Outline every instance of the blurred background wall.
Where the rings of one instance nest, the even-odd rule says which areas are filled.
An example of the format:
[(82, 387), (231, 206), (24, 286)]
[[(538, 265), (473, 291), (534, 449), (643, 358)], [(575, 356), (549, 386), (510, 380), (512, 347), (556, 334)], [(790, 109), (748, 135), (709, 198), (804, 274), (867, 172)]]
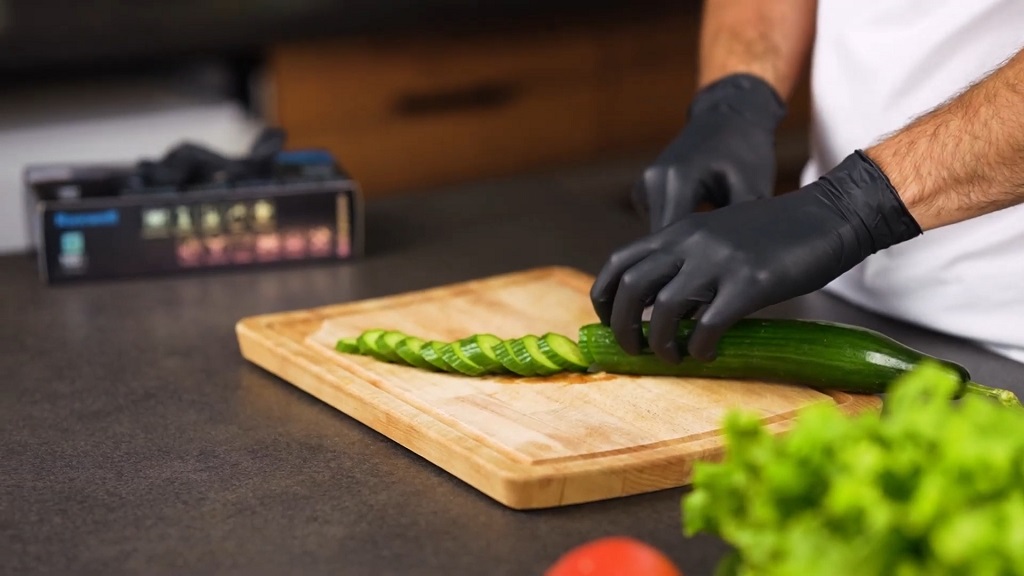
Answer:
[[(133, 161), (156, 156), (185, 139), (231, 154), (243, 153), (260, 127), (272, 123), (288, 130), (289, 146), (329, 148), (361, 184), (368, 199), (418, 192), (438, 186), (527, 173), (632, 159), (640, 169), (680, 129), (695, 82), (700, 0), (645, 1), (375, 0), (155, 0), (132, 2), (117, 0), (0, 0), (0, 252), (19, 251), (27, 246), (21, 173), (25, 164), (39, 162)], [(779, 136), (780, 190), (794, 185), (806, 153), (808, 107), (805, 80)]]

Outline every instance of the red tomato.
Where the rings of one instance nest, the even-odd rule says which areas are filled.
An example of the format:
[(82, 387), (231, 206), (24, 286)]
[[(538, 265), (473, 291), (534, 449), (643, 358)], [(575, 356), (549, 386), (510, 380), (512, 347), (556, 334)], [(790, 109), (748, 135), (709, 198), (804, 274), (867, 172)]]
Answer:
[(598, 539), (573, 548), (563, 555), (545, 572), (544, 576), (684, 576), (668, 557), (654, 547), (633, 538), (621, 536), (613, 536)]

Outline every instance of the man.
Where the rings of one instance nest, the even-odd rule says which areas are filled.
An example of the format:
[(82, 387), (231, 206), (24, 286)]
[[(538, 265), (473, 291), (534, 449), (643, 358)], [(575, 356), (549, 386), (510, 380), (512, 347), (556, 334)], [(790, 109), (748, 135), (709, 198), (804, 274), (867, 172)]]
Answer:
[[(644, 174), (637, 189), (650, 215), (652, 234), (616, 251), (597, 277), (591, 295), (595, 309), (628, 353), (640, 351), (642, 310), (652, 303), (649, 343), (654, 353), (674, 363), (686, 353), (702, 361), (713, 359), (720, 335), (739, 319), (769, 305), (822, 288), (866, 308), (975, 341), (1024, 363), (1024, 50), (1024, 2), (1013, 0), (898, 0), (875, 2), (844, 0), (707, 0), (701, 30), (699, 87), (682, 132)], [(771, 198), (775, 175), (774, 133), (799, 76), (810, 59), (813, 107), (812, 155), (798, 190)], [(673, 340), (679, 321), (702, 310), (684, 351)], [(717, 206), (710, 212), (694, 212), (701, 201)]]

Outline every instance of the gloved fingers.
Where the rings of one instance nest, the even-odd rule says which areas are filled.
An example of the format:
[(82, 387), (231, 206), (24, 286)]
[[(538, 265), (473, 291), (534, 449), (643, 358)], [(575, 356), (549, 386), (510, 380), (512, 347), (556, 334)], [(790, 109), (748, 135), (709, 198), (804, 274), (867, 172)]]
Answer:
[(207, 148), (192, 143), (186, 142), (174, 148), (166, 154), (163, 163), (170, 165), (183, 166), (187, 166), (190, 168), (201, 168), (212, 172), (226, 164), (228, 162), (227, 158)]
[(137, 167), (137, 173), (143, 185), (148, 186), (178, 186), (184, 183), (187, 177), (187, 171), (184, 167), (165, 164), (157, 162), (144, 160), (139, 163)]
[(226, 167), (229, 162), (227, 158), (209, 149), (189, 142), (179, 145), (166, 154), (160, 163), (181, 173), (182, 177), (178, 185), (189, 185), (212, 180), (215, 175)]
[(691, 316), (702, 305), (712, 301), (715, 295), (715, 278), (709, 274), (702, 275), (685, 265), (677, 275), (661, 289), (656, 298), (651, 314), (648, 342), (650, 348), (657, 356), (666, 361), (676, 363), (682, 359), (677, 340), (679, 320)]
[(733, 281), (726, 280), (720, 283), (714, 298), (697, 321), (688, 341), (687, 347), (690, 355), (702, 361), (710, 361), (716, 357), (718, 344), (722, 335), (736, 322), (759, 307), (751, 302), (747, 287)]
[(696, 171), (681, 167), (674, 167), (668, 170), (665, 183), (664, 204), (657, 230), (664, 228), (695, 211), (701, 199), (701, 183)]
[(734, 204), (744, 201), (770, 198), (773, 194), (774, 184), (774, 171), (770, 171), (765, 179), (758, 179), (755, 175), (743, 174), (733, 168), (726, 168), (721, 171), (725, 192), (723, 200), (727, 204)]
[(610, 326), (613, 306), (622, 275), (629, 269), (652, 253), (657, 247), (654, 238), (646, 237), (622, 248), (613, 253), (597, 276), (591, 288), (590, 297), (595, 310), (602, 323)]
[(666, 171), (664, 167), (658, 166), (653, 166), (646, 169), (640, 183), (646, 201), (651, 232), (655, 232), (661, 229), (661, 225), (666, 199)]
[(260, 160), (269, 160), (284, 149), (284, 145), (286, 138), (286, 133), (283, 129), (275, 127), (267, 127), (261, 132), (253, 143), (250, 148), (250, 158)]
[(674, 278), (683, 264), (672, 257), (656, 252), (625, 271), (621, 276), (614, 301), (611, 318), (611, 327), (621, 347), (629, 354), (639, 354), (643, 346), (642, 317), (645, 306), (654, 299), (664, 285)]

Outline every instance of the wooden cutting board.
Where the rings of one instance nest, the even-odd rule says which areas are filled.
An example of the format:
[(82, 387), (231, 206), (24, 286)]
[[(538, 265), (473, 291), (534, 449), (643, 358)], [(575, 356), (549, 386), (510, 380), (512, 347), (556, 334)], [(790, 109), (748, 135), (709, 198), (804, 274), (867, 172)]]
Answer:
[(760, 414), (775, 433), (785, 431), (800, 408), (817, 402), (834, 402), (850, 413), (880, 408), (879, 397), (820, 392), (804, 387), (766, 383), (719, 380), (579, 374), (540, 378), (473, 378), (431, 372), (335, 352), (336, 339), (374, 328), (393, 329), (431, 339), (452, 340), (474, 333), (489, 332), (504, 338), (555, 331), (574, 337), (580, 325), (597, 321), (588, 296), (593, 277), (572, 269), (551, 266), (416, 292), (313, 309), (241, 319), (236, 328), (242, 356), (395, 441), (508, 507), (519, 509), (543, 508), (606, 499), (687, 485), (694, 461), (719, 457), (724, 447), (719, 425), (727, 409), (742, 408)]

